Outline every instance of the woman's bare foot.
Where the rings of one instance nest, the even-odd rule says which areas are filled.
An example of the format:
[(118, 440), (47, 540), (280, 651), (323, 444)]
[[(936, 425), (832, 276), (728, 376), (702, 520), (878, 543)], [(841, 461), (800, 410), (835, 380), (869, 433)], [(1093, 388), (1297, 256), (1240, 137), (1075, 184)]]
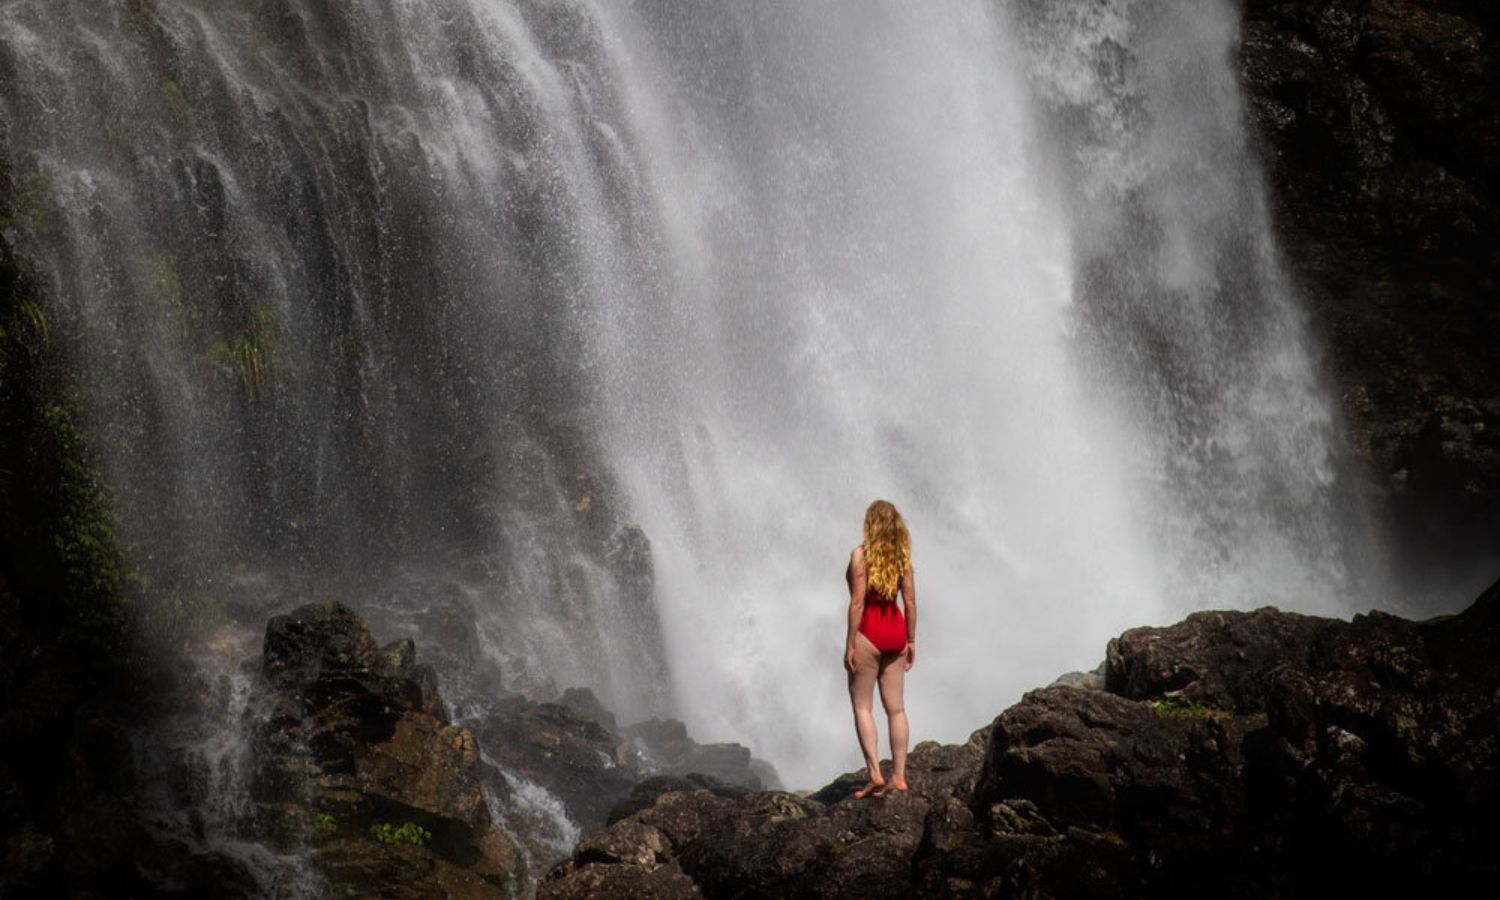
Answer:
[(860, 799), (873, 794), (878, 796), (883, 792), (887, 785), (886, 781), (877, 769), (871, 771), (870, 779), (865, 786), (858, 790), (853, 794), (853, 798)]
[(909, 785), (905, 779), (893, 777), (889, 783), (881, 785), (874, 789), (873, 796), (885, 796), (893, 791), (900, 792), (905, 792), (909, 790)]

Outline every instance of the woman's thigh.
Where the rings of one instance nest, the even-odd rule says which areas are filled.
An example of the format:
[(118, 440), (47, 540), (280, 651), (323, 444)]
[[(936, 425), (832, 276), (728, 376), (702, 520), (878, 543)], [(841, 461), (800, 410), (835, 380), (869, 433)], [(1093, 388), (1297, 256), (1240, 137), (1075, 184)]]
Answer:
[(855, 633), (855, 670), (849, 674), (848, 681), (851, 698), (856, 704), (862, 701), (869, 705), (872, 701), (874, 689), (878, 676), (881, 658), (881, 654), (863, 633)]
[(877, 674), (882, 705), (889, 713), (904, 710), (904, 690), (905, 654), (882, 654), (878, 661)]

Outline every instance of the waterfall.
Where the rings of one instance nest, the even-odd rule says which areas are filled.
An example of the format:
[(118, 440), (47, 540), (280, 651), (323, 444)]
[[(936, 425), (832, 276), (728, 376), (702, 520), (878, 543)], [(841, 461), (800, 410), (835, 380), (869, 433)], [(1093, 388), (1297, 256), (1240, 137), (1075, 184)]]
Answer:
[(746, 736), (801, 786), (858, 764), (840, 669), (845, 601), (842, 571), (868, 501), (885, 496), (904, 510), (913, 530), (922, 613), (919, 663), (908, 683), (908, 708), (918, 737), (958, 741), (1030, 687), (1068, 668), (1092, 668), (1108, 637), (1133, 624), (1169, 621), (1194, 608), (1272, 604), (1338, 614), (1348, 602), (1357, 547), (1335, 432), (1292, 290), (1278, 262), (1232, 66), (1238, 12), (1232, 4), (1168, 2), (971, 4), (777, 4), (684, 14), (676, 3), (597, 4), (662, 239), (651, 282), (634, 297), (607, 296), (594, 353), (606, 363), (607, 444), (635, 512), (654, 541), (660, 607), (677, 689), (691, 726), (712, 737)]
[(1290, 284), (1278, 261), (1232, 67), (1238, 11), (1230, 1), (686, 3), (673, 0), (457, 0), (206, 4), (182, 0), (13, 0), (0, 4), (0, 151), (35, 194), (16, 244), (42, 271), (138, 565), (177, 592), (224, 597), (261, 617), (315, 590), (416, 608), (443, 591), (466, 596), (512, 687), (540, 692), (588, 684), (626, 721), (664, 712), (681, 716), (700, 740), (743, 740), (804, 788), (858, 764), (840, 666), (845, 609), (842, 571), (870, 499), (894, 500), (912, 525), (922, 617), (908, 700), (915, 738), (960, 739), (1036, 683), (1096, 663), (1110, 634), (1205, 606), (1275, 605), (1325, 613), (1347, 608), (1362, 547), (1344, 485), (1334, 419)]

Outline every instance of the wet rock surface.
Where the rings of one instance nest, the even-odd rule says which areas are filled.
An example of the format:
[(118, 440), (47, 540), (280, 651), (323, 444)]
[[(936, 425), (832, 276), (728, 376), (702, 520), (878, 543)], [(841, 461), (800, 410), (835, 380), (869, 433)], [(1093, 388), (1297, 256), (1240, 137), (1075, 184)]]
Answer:
[(1500, 834), (1492, 813), (1500, 802), (1500, 589), (1498, 583), (1462, 614), (1417, 623), (1376, 612), (1344, 622), (1275, 611), (1197, 613), (1172, 627), (1132, 629), (1109, 643), (1103, 688), (1060, 683), (1033, 691), (962, 745), (919, 744), (910, 755), (910, 794), (854, 799), (862, 775), (850, 772), (811, 796), (733, 788), (711, 780), (657, 779), (640, 784), (604, 829), (589, 836), (540, 884), (542, 897), (665, 896), (965, 896), (1047, 898), (1346, 896), (1484, 896), (1500, 870), (1491, 850)]

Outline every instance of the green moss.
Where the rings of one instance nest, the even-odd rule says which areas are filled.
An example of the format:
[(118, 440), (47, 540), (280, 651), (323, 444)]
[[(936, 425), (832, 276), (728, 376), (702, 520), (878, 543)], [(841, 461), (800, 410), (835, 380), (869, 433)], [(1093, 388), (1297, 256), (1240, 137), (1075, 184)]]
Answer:
[(1177, 694), (1173, 694), (1152, 701), (1151, 705), (1158, 712), (1169, 716), (1202, 719), (1222, 719), (1232, 717), (1231, 712), (1206, 705), (1198, 701), (1189, 699)]
[(430, 842), (432, 836), (429, 830), (409, 821), (398, 827), (390, 823), (381, 823), (372, 827), (371, 832), (375, 839), (385, 844), (405, 844), (421, 847)]
[(179, 85), (171, 79), (166, 79), (161, 82), (159, 90), (171, 108), (181, 117), (185, 118), (189, 115), (190, 109), (188, 102)]
[(169, 253), (160, 252), (149, 254), (144, 260), (145, 280), (157, 298), (167, 305), (179, 320), (185, 319), (187, 314), (183, 302), (184, 293), (174, 258)]
[(21, 177), (16, 186), (13, 215), (29, 224), (34, 230), (45, 231), (50, 223), (50, 219), (53, 208), (53, 186), (50, 178), (41, 172), (31, 172)]
[(313, 825), (316, 830), (326, 833), (331, 833), (337, 830), (337, 822), (335, 818), (332, 814), (325, 812), (320, 812), (314, 816)]
[(63, 567), (65, 592), (63, 598), (69, 618), (87, 646), (110, 659), (122, 660), (128, 653), (132, 636), (127, 607), (132, 597), (138, 596), (143, 583), (139, 573), (125, 565), (112, 498), (104, 483), (96, 459), (80, 425), (77, 393), (67, 393), (43, 406), (42, 422), (57, 461), (58, 513), (52, 540)]

